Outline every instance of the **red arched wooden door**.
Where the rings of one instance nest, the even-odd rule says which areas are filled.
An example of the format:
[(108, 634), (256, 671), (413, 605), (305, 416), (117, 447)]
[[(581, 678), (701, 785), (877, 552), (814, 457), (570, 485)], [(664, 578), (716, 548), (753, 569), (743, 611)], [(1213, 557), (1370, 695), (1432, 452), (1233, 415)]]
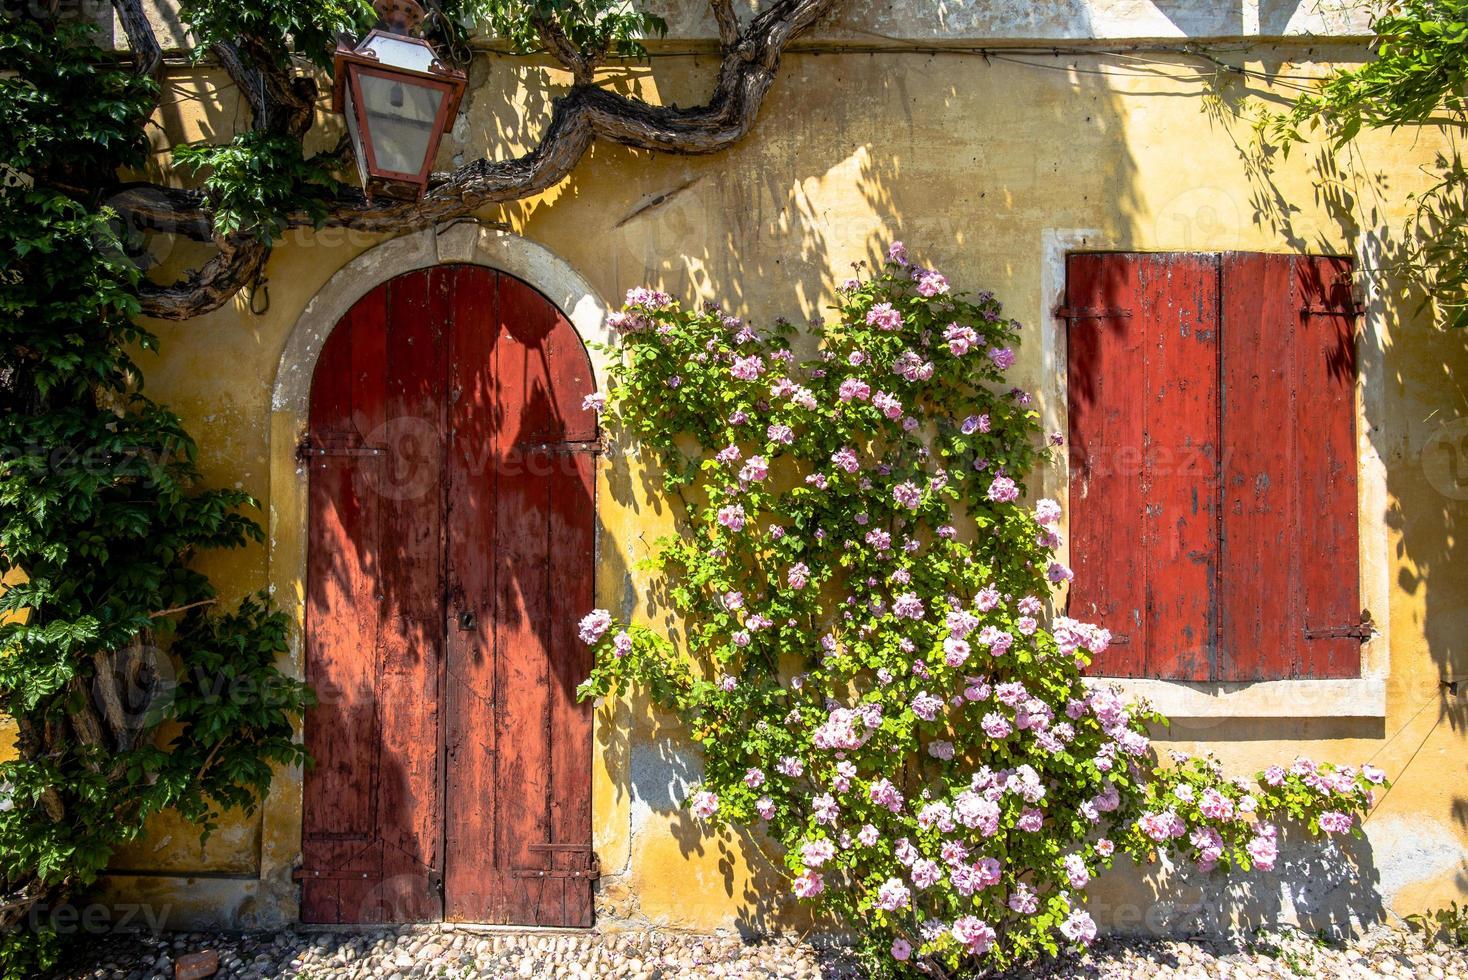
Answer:
[(381, 285), (358, 302), (328, 338), (314, 374), (308, 435), (300, 456), (309, 467), (309, 538), (305, 670), (321, 701), (306, 717), (306, 744), (315, 762), (304, 775), (302, 919), (320, 924), (447, 920), (562, 926), (591, 925), (591, 715), (573, 692), (591, 664), (574, 625), (593, 600), (595, 414), (582, 407), (594, 384), (585, 348), (564, 316), (525, 283), (482, 267), (451, 265), (406, 274)]

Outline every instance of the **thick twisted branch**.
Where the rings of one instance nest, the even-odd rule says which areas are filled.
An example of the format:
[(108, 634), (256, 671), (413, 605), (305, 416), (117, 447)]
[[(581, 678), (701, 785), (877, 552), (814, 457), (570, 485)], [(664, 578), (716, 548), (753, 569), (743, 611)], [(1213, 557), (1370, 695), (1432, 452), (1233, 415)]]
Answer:
[(163, 57), (161, 48), (151, 25), (142, 8), (141, 0), (112, 0), (112, 6), (126, 35), (133, 58), (136, 74), (155, 78), (162, 67)]
[(250, 105), (255, 125), (259, 126), (270, 113), (263, 84), (258, 71), (245, 65), (236, 46), (228, 43), (219, 43), (212, 46), (212, 52), (237, 89)]
[(738, 42), (740, 34), (740, 27), (738, 18), (733, 5), (733, 0), (710, 0), (710, 5), (718, 26), (721, 48), (727, 50), (731, 48)]
[[(708, 102), (697, 107), (656, 106), (581, 82), (554, 103), (551, 119), (537, 147), (520, 157), (498, 161), (480, 159), (449, 173), (435, 175), (421, 201), (367, 200), (356, 190), (340, 196), (326, 218), (328, 225), (382, 233), (414, 231), (475, 212), (486, 205), (522, 199), (552, 187), (566, 177), (597, 138), (640, 149), (677, 154), (709, 154), (727, 148), (748, 134), (776, 74), (785, 48), (836, 4), (837, 0), (777, 0), (726, 43), (714, 91)], [(185, 319), (215, 310), (258, 275), (268, 254), (256, 241), (246, 238), (222, 242), (219, 254), (180, 283), (149, 288), (143, 295), (144, 313), (160, 318)], [(136, 195), (145, 214), (144, 224), (190, 234), (207, 225), (209, 211), (197, 193), (161, 187)], [(733, 8), (718, 13), (727, 0), (711, 0), (724, 38)], [(309, 215), (293, 214), (288, 221), (297, 228), (311, 224)]]
[[(241, 38), (237, 42), (239, 54), (255, 67), (247, 80), (258, 90), (263, 89), (264, 114), (257, 112), (253, 127), (300, 138), (311, 128), (318, 86), (313, 78), (293, 75), (288, 69), (279, 68), (266, 47), (253, 38)], [(243, 89), (247, 81), (231, 72), (232, 80)], [(231, 66), (225, 62), (226, 71)], [(252, 98), (252, 106), (257, 104)]]
[(537, 17), (532, 21), (542, 45), (552, 56), (572, 73), (574, 83), (578, 85), (589, 85), (593, 83), (595, 67), (599, 59), (585, 54), (568, 38), (559, 24), (552, 20)]

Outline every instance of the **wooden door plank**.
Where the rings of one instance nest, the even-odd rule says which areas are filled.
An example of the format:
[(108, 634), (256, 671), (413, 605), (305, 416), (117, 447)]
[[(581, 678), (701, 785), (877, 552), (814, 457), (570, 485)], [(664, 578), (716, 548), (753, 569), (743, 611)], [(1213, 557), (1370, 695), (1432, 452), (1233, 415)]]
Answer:
[(1142, 480), (1144, 412), (1140, 374), (1144, 362), (1141, 323), (1136, 306), (1138, 295), (1137, 267), (1124, 255), (1082, 254), (1067, 258), (1067, 306), (1130, 311), (1132, 315), (1070, 320), (1067, 331), (1070, 459), (1069, 522), (1074, 577), (1068, 596), (1068, 615), (1112, 630), (1116, 643), (1094, 659), (1089, 672), (1101, 676), (1141, 676), (1145, 667), (1146, 631)]
[(1293, 537), (1294, 516), (1298, 511), (1295, 459), (1300, 451), (1295, 420), (1299, 410), (1295, 339), (1300, 323), (1292, 256), (1236, 253), (1223, 256), (1222, 437), (1227, 449), (1223, 465), (1224, 507), (1221, 554), (1223, 571), (1220, 593), (1222, 655), (1218, 680), (1244, 681), (1283, 678), (1292, 674), (1300, 627), (1297, 588), (1300, 554)]
[(569, 321), (557, 310), (550, 308), (556, 319), (544, 343), (548, 368), (550, 400), (556, 420), (554, 437), (569, 442), (585, 442), (595, 440), (598, 432), (597, 412), (586, 407), (585, 398), (596, 390), (589, 357), (582, 341)]
[[(591, 704), (577, 700), (576, 688), (590, 674), (591, 649), (579, 640), (576, 623), (595, 602), (593, 576), (595, 457), (586, 453), (568, 453), (555, 456), (549, 491), (549, 553), (551, 590), (550, 682), (551, 782), (551, 842), (583, 846), (586, 852), (554, 852), (552, 866), (564, 871), (584, 871), (590, 868), (592, 840), (591, 760), (592, 728)], [(593, 913), (590, 879), (562, 879), (562, 910), (556, 925), (590, 927)]]
[(1218, 268), (1216, 256), (1188, 253), (1139, 257), (1138, 303), (1145, 355), (1143, 500), (1147, 601), (1146, 677), (1204, 681), (1212, 678), (1216, 644), (1216, 570), (1218, 527), (1218, 486), (1216, 476), (1218, 409)]
[[(456, 267), (449, 335), (449, 410), (446, 531), (448, 594), (444, 713), (445, 735), (445, 918), (455, 921), (494, 921), (495, 882), (503, 871), (494, 864), (495, 789), (494, 576), (496, 554), (495, 486), (496, 378), (493, 356), (499, 331), (496, 273), (480, 267)], [(468, 612), (473, 624), (465, 629), (459, 618)]]
[(1304, 629), (1355, 625), (1360, 619), (1355, 382), (1356, 378), (1355, 317), (1347, 311), (1354, 305), (1351, 287), (1352, 262), (1344, 258), (1300, 256), (1294, 261), (1294, 293), (1299, 309), (1294, 362), (1299, 409), (1293, 418), (1297, 448), (1297, 506), (1290, 527), (1299, 557), (1298, 598), (1299, 622), (1290, 625), (1297, 630), (1293, 676), (1312, 678), (1340, 678), (1360, 676), (1361, 641), (1350, 637), (1305, 638)]
[[(554, 455), (549, 494), (549, 552), (552, 608), (550, 614), (552, 773), (551, 842), (585, 848), (584, 852), (555, 851), (552, 866), (563, 871), (588, 871), (592, 865), (591, 753), (593, 725), (591, 704), (577, 700), (576, 689), (592, 670), (591, 650), (578, 638), (576, 623), (595, 604), (594, 583), (595, 509), (595, 454), (569, 448)], [(593, 443), (597, 436), (597, 414), (585, 407), (585, 398), (596, 390), (585, 348), (568, 320), (556, 310), (555, 323), (546, 340), (551, 395), (563, 441), (574, 444)], [(557, 925), (589, 928), (594, 915), (590, 878), (562, 878), (562, 910)]]
[(549, 841), (551, 777), (548, 639), (549, 631), (548, 488), (545, 453), (529, 449), (547, 436), (553, 417), (549, 400), (549, 383), (541, 343), (555, 322), (537, 293), (510, 277), (500, 277), (498, 294), (500, 330), (495, 353), (497, 434), (495, 600), (497, 719), (496, 864), (500, 874), (496, 912), (503, 922), (542, 925), (546, 905), (560, 906), (560, 888), (554, 880), (516, 876), (516, 870), (549, 869), (546, 853), (531, 850), (531, 846)]
[(439, 672), (443, 627), (442, 591), (442, 447), (444, 371), (442, 328), (448, 309), (442, 280), (425, 271), (395, 278), (389, 286), (388, 391), (384, 440), (389, 449), (377, 469), (376, 491), (386, 512), (381, 549), (382, 577), (387, 584), (379, 646), (380, 670), (381, 756), (379, 764), (379, 822), (384, 843), (384, 881), (379, 900), (389, 921), (433, 921), (442, 916), (435, 874), (441, 871), (442, 810), (439, 759)]
[[(303, 859), (306, 867), (335, 873), (361, 872), (366, 879), (328, 878), (303, 881), (301, 915), (305, 922), (336, 923), (356, 921), (364, 893), (381, 880), (381, 850), (376, 823), (374, 772), (378, 732), (375, 649), (378, 629), (377, 498), (364, 490), (359, 466), (364, 457), (343, 454), (308, 456), (308, 555), (306, 621), (306, 677), (321, 701), (306, 716), (306, 742), (315, 764), (306, 771), (303, 790)], [(372, 338), (381, 334), (386, 326), (385, 290), (379, 288), (360, 301), (326, 341), (313, 381), (308, 438), (313, 447), (348, 447), (362, 444), (357, 421), (379, 411), (385, 392), (382, 360), (371, 360)]]

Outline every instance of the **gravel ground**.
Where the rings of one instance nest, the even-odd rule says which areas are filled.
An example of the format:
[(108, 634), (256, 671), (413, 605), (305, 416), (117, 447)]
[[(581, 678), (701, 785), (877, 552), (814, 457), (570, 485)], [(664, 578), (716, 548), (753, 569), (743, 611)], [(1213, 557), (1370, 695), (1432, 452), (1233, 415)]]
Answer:
[[(666, 933), (511, 933), (416, 927), (385, 931), (346, 933), (177, 933), (158, 936), (108, 936), (91, 941), (51, 977), (55, 980), (139, 980), (174, 977), (173, 958), (205, 949), (219, 953), (221, 978), (376, 978), (398, 980), (433, 977), (574, 978), (607, 977), (622, 980), (725, 979), (858, 980), (861, 975), (850, 956), (838, 948), (820, 948), (788, 938), (748, 944), (736, 938)], [(1448, 945), (1426, 946), (1419, 936), (1379, 926), (1348, 944), (1325, 943), (1300, 933), (1268, 933), (1243, 942), (1192, 942), (1104, 939), (1085, 957), (1066, 959), (1010, 975), (1014, 978), (1166, 978), (1208, 980), (1216, 978), (1422, 978), (1468, 980), (1468, 949)]]

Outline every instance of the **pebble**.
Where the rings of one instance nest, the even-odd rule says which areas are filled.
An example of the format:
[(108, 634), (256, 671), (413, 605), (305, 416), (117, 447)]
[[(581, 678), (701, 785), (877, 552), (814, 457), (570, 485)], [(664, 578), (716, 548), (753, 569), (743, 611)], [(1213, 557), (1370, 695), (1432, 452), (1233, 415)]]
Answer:
[[(865, 976), (854, 954), (839, 945), (780, 937), (750, 942), (731, 935), (709, 936), (667, 931), (548, 933), (485, 932), (448, 926), (414, 926), (356, 932), (180, 933), (157, 935), (110, 935), (78, 946), (49, 980), (171, 980), (174, 956), (210, 949), (219, 952), (219, 979), (254, 978), (395, 980), (541, 977), (634, 980), (860, 980)], [(1293, 930), (1263, 932), (1232, 940), (1189, 941), (1106, 937), (1087, 952), (1033, 965), (993, 979), (1088, 978), (1095, 980), (1185, 980), (1292, 978), (1343, 980), (1397, 977), (1468, 980), (1468, 948), (1426, 942), (1417, 934), (1377, 925), (1348, 942), (1331, 942)]]

